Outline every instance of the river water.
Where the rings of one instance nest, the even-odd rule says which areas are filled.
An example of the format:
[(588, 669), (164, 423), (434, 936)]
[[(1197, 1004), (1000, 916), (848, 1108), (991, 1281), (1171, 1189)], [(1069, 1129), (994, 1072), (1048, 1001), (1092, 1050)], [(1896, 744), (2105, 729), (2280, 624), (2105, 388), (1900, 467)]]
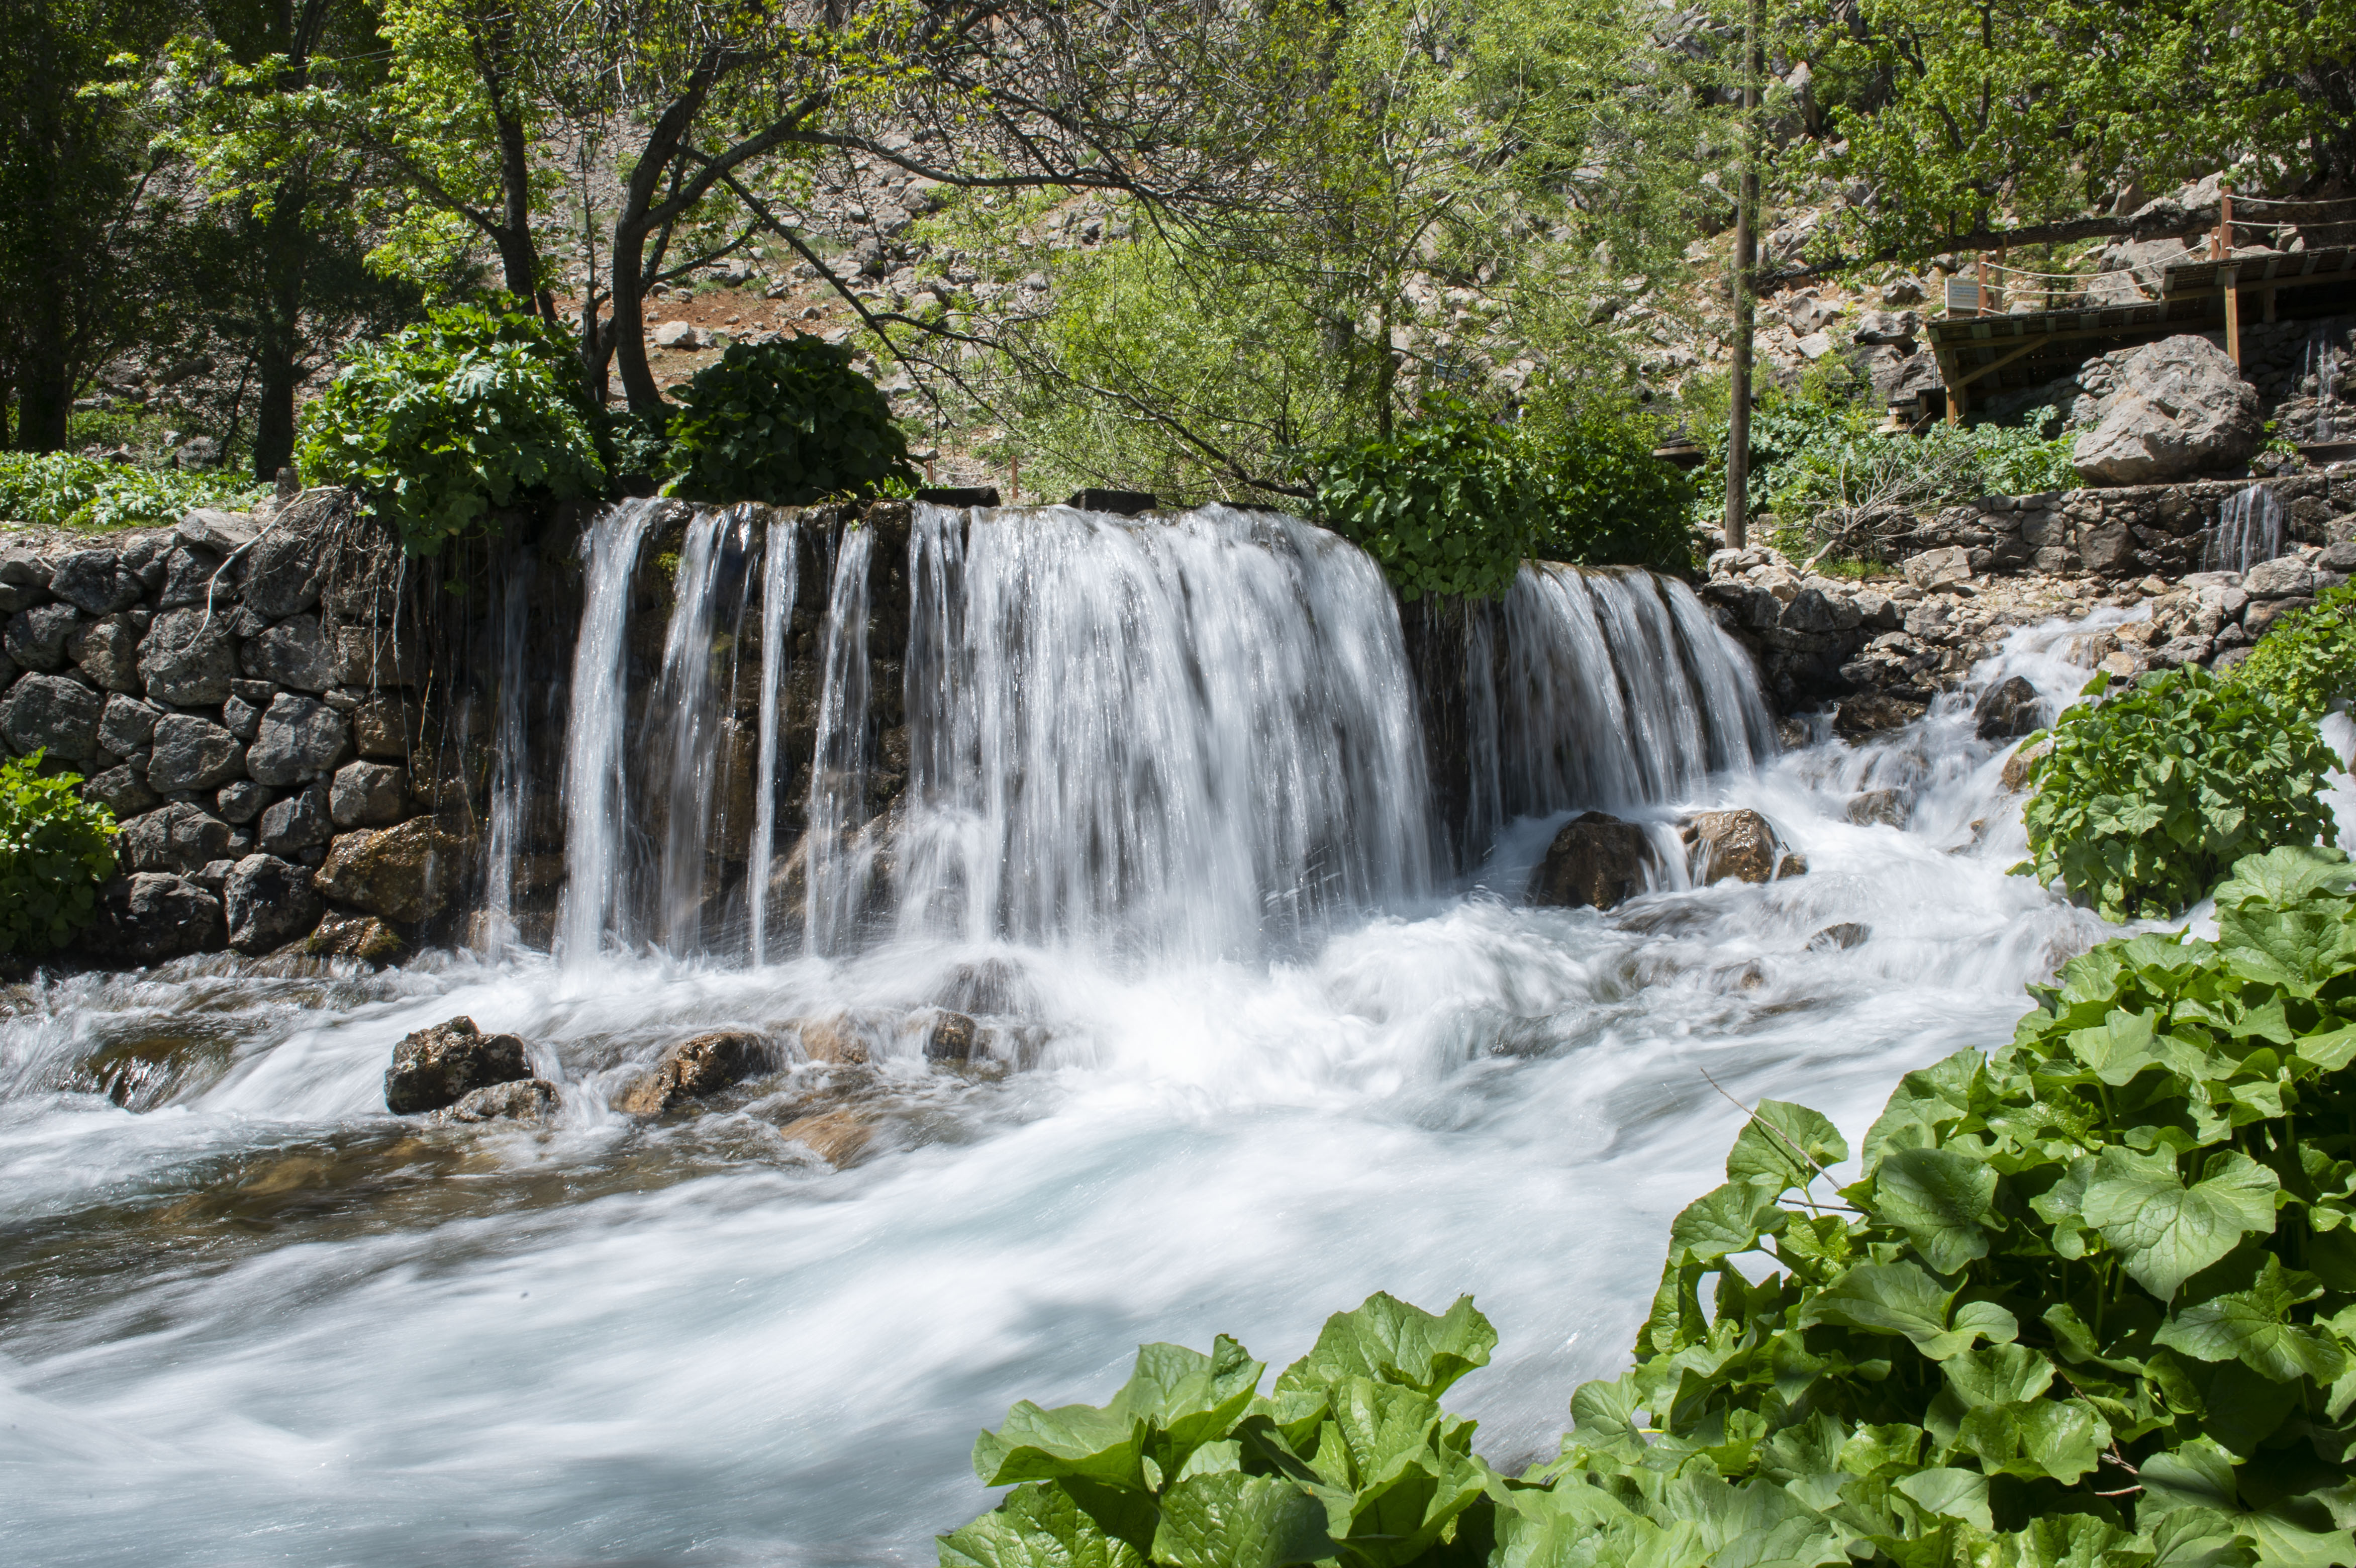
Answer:
[[(1323, 1316), (1382, 1288), (1435, 1308), (1470, 1291), (1501, 1331), (1498, 1359), (1451, 1396), (1502, 1466), (1552, 1451), (1574, 1385), (1622, 1364), (1679, 1206), (1713, 1184), (1746, 1100), (1800, 1099), (1858, 1135), (1903, 1070), (2007, 1038), (2030, 983), (2108, 929), (2007, 872), (2024, 848), (1997, 748), (1972, 739), (1967, 694), (1867, 747), (1827, 740), (1770, 758), (1746, 673), (1684, 592), (1635, 577), (1526, 574), (1494, 633), (1515, 638), (1472, 810), (1494, 845), (1468, 875), (1435, 870), (1398, 626), (1364, 557), (1301, 525), (1210, 514), (1166, 534), (1066, 513), (1027, 532), (918, 531), (916, 548), (961, 553), (940, 583), (941, 742), (888, 915), (764, 942), (771, 961), (625, 940), (623, 899), (573, 902), (571, 949), (281, 974), (224, 957), (16, 989), (0, 1028), (0, 1535), (13, 1561), (43, 1563), (929, 1563), (930, 1539), (986, 1505), (967, 1451), (1014, 1399), (1102, 1402), (1141, 1340), (1232, 1335), (1279, 1365), (1304, 1350)], [(1660, 828), (1697, 805), (1762, 809), (1811, 866), (1783, 883), (1665, 887), (1609, 914), (1524, 908), (1518, 897), (1556, 823), (1598, 803)], [(434, 1128), (384, 1113), (382, 1069), (402, 1035), (459, 1014), (522, 1036), (566, 1101), (552, 1128)], [(723, 1026), (791, 1041), (801, 1020), (840, 1015), (870, 1043), (872, 1066), (797, 1065), (688, 1118), (637, 1122), (603, 1106), (667, 1042)], [(2058, 705), (2085, 680), (2060, 625), (2019, 633), (1976, 682), (2020, 672)], [(921, 1038), (944, 1002), (983, 1019), (991, 1060), (928, 1067)], [(861, 1122), (865, 1158), (838, 1171), (781, 1129), (832, 1107)], [(1907, 828), (1850, 823), (1850, 797), (1884, 787), (1912, 798)], [(576, 831), (573, 851), (617, 875), (615, 843)], [(656, 875), (645, 908), (659, 927), (678, 902)], [(1848, 949), (1810, 939), (1843, 921), (1870, 931)], [(1530, 709), (1541, 666), (1568, 685)]]

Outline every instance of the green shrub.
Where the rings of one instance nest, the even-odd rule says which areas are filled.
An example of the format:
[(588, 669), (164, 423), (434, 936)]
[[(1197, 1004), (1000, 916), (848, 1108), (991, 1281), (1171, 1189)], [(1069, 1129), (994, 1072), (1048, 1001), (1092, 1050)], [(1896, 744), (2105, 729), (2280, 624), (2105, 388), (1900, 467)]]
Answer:
[(1552, 399), (1542, 392), (1524, 416), (1523, 437), (1533, 448), (1545, 488), (1543, 512), (1527, 553), (1535, 557), (1594, 565), (1641, 565), (1681, 574), (1693, 568), (1687, 510), (1691, 489), (1680, 471), (1651, 455), (1656, 442), (1652, 422), (1631, 414), (1552, 407)]
[(44, 777), (37, 771), (43, 754), (37, 750), (23, 758), (0, 762), (0, 954), (40, 953), (61, 945), (94, 918), (96, 890), (115, 873), (114, 819), (106, 806), (83, 800), (75, 790), (82, 779), (70, 774)]
[(2218, 893), (2219, 941), (2143, 935), (2072, 960), (2001, 1051), (1965, 1051), (1905, 1078), (1865, 1140), (1858, 1179), (1826, 1191), (1849, 1149), (1829, 1120), (1797, 1104), (1762, 1101), (1728, 1155), (1725, 1182), (1676, 1217), (1655, 1301), (1626, 1374), (1578, 1388), (1558, 1457), (1509, 1479), (1470, 1451), (1473, 1425), (1439, 1409), (1438, 1395), (1488, 1358), (1495, 1336), (1467, 1298), (1437, 1318), (1382, 1295), (1329, 1321), (1311, 1353), (1258, 1392), (1263, 1366), (1223, 1337), (1209, 1354), (1151, 1345), (1109, 1407), (1018, 1405), (973, 1453), (984, 1483), (1016, 1487), (993, 1512), (939, 1540), (943, 1564), (1393, 1568), (1488, 1563), (1493, 1568), (2319, 1568), (2352, 1560), (2356, 1320), (2356, 877), (2337, 851), (2282, 850), (2245, 860)]
[(2318, 719), (2336, 702), (2356, 697), (2356, 583), (2327, 590), (2308, 607), (2283, 617), (2265, 631), (2246, 660), (2233, 671), (2230, 678)]
[(212, 506), (237, 509), (250, 506), (268, 492), (250, 480), (229, 474), (187, 472), (123, 465), (59, 452), (44, 454), (0, 453), (0, 518), (53, 527), (91, 531), (174, 523), (190, 508)]
[(798, 334), (791, 338), (762, 346), (734, 345), (689, 381), (669, 426), (675, 493), (698, 500), (804, 504), (841, 493), (867, 494), (890, 480), (913, 481), (905, 437), (892, 418), (889, 403), (874, 383), (851, 367), (852, 349)]
[(1323, 456), (1315, 467), (1315, 506), (1320, 521), (1368, 552), (1408, 600), (1425, 596), (1491, 597), (1505, 592), (1545, 524), (1546, 482), (1515, 432), (1478, 412), (1451, 405), (1397, 426), (1390, 439), (1372, 438), (1338, 446)]
[(2337, 760), (2306, 714), (2245, 681), (2219, 681), (2196, 667), (2149, 676), (2125, 693), (2068, 709), (2051, 731), (2051, 748), (2032, 765), (2033, 798), (2024, 812), (2032, 859), (2016, 869), (2048, 884), (2058, 877), (2072, 894), (2112, 920), (2173, 915), (2189, 906), (2239, 857), (2276, 846), (2312, 844), (2329, 832), (2331, 818), (2319, 792)]
[(310, 407), (304, 429), (300, 465), (311, 481), (354, 486), (393, 521), (411, 554), (435, 556), (447, 541), (482, 529), (491, 510), (539, 496), (558, 499), (605, 493), (608, 483), (594, 429), (600, 413), (590, 403), (565, 334), (530, 314), (466, 306), (433, 311), (427, 323), (360, 349), (325, 395)]

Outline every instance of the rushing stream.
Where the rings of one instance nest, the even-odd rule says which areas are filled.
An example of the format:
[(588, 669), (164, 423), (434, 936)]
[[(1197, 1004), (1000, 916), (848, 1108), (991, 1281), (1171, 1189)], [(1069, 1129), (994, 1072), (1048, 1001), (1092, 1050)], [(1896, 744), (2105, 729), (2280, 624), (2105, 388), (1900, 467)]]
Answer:
[[(2021, 831), (1960, 695), (1917, 725), (1858, 749), (1829, 740), (1777, 757), (1747, 670), (1685, 588), (1635, 575), (1529, 574), (1475, 638), (1472, 822), (1491, 849), (1466, 878), (1435, 872), (1430, 800), (1397, 617), (1364, 556), (1297, 522), (1211, 510), (1175, 524), (925, 513), (911, 539), (909, 793), (887, 865), (874, 865), (860, 735), (819, 736), (803, 880), (776, 894), (787, 833), (774, 805), (734, 817), (707, 776), (706, 695), (668, 658), (650, 725), (633, 725), (623, 688), (626, 582), (645, 514), (616, 513), (595, 534), (566, 757), (570, 887), (554, 958), (512, 945), (382, 972), (187, 960), (144, 975), (78, 975), (5, 993), (0, 1050), (0, 1543), (21, 1563), (931, 1563), (930, 1538), (983, 1506), (967, 1450), (1015, 1399), (1102, 1401), (1141, 1340), (1234, 1335), (1271, 1362), (1299, 1355), (1324, 1315), (1382, 1288), (1435, 1307), (1469, 1290), (1502, 1333), (1498, 1361), (1451, 1395), (1501, 1466), (1552, 1449), (1574, 1383), (1618, 1366), (1654, 1288), (1669, 1217), (1713, 1181), (1740, 1112), (1722, 1095), (1802, 1099), (1858, 1134), (1904, 1069), (2008, 1036), (2025, 985), (2106, 929), (2015, 876)], [(1555, 825), (1590, 805), (1659, 824), (1720, 802), (1768, 812), (1812, 868), (1779, 884), (1663, 888), (1609, 914), (1524, 908), (1518, 897)], [(729, 676), (770, 782), (788, 616), (825, 604), (828, 713), (868, 703), (853, 576), (800, 582), (749, 519), (715, 512), (690, 531), (679, 603), (765, 651)], [(458, 1014), (523, 1036), (565, 1101), (553, 1128), (432, 1127), (385, 1113), (381, 1077), (401, 1036)], [(722, 1026), (789, 1041), (814, 1018), (863, 1039), (870, 1065), (801, 1063), (692, 1116), (639, 1122), (604, 1107), (665, 1044)], [(2058, 705), (2085, 681), (2060, 625), (2022, 632), (1977, 681), (2020, 672)], [(768, 898), (699, 899), (696, 833), (723, 834)], [(989, 1060), (928, 1066), (924, 1032), (945, 1005), (981, 1021)], [(781, 1130), (812, 1113), (858, 1127), (865, 1157), (839, 1171)], [(1879, 788), (1912, 800), (1906, 829), (1850, 823), (1847, 801)], [(660, 832), (625, 821), (631, 768), (671, 792)], [(1843, 921), (1870, 929), (1850, 949), (1810, 939)]]

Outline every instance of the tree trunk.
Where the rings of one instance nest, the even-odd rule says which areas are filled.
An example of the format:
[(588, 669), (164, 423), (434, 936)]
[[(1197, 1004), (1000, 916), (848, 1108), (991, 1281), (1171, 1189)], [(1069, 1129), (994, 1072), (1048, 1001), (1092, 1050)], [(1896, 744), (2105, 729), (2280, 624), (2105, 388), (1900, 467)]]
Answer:
[(503, 113), (498, 119), (504, 216), (498, 236), (505, 288), (529, 309), (539, 310), (539, 262), (530, 226), (530, 166), (527, 139), (521, 123)]
[(631, 413), (641, 415), (660, 415), (665, 404), (647, 359), (643, 326), (643, 306), (640, 292), (646, 231), (642, 222), (617, 221), (612, 250), (613, 311), (611, 328), (621, 381)]
[(253, 352), (258, 383), (252, 472), (265, 481), (294, 462), (296, 393), (301, 381), (301, 329), (308, 243), (303, 218), (306, 194), (299, 176), (284, 180), (273, 194), (272, 216), (264, 231), (262, 262), (265, 271)]
[(62, 449), (66, 445), (73, 392), (73, 369), (60, 359), (45, 358), (27, 367), (18, 392), (16, 446), (21, 451), (49, 452)]
[(1760, 145), (1756, 132), (1760, 64), (1760, 35), (1764, 0), (1751, 0), (1746, 25), (1744, 50), (1744, 162), (1740, 181), (1733, 260), (1734, 326), (1730, 375), (1724, 533), (1727, 547), (1739, 550), (1747, 547), (1750, 420), (1755, 321), (1755, 231), (1759, 195), (1758, 163)]

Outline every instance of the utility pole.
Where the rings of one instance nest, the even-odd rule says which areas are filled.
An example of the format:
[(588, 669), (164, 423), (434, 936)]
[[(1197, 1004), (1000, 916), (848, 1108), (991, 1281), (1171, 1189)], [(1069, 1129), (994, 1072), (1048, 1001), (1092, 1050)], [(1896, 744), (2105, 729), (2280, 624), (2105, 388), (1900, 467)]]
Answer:
[(1755, 317), (1754, 285), (1759, 195), (1757, 114), (1759, 102), (1764, 0), (1751, 0), (1745, 27), (1742, 100), (1742, 164), (1740, 180), (1733, 263), (1734, 334), (1726, 467), (1727, 489), (1724, 533), (1729, 548), (1747, 547), (1749, 442)]

